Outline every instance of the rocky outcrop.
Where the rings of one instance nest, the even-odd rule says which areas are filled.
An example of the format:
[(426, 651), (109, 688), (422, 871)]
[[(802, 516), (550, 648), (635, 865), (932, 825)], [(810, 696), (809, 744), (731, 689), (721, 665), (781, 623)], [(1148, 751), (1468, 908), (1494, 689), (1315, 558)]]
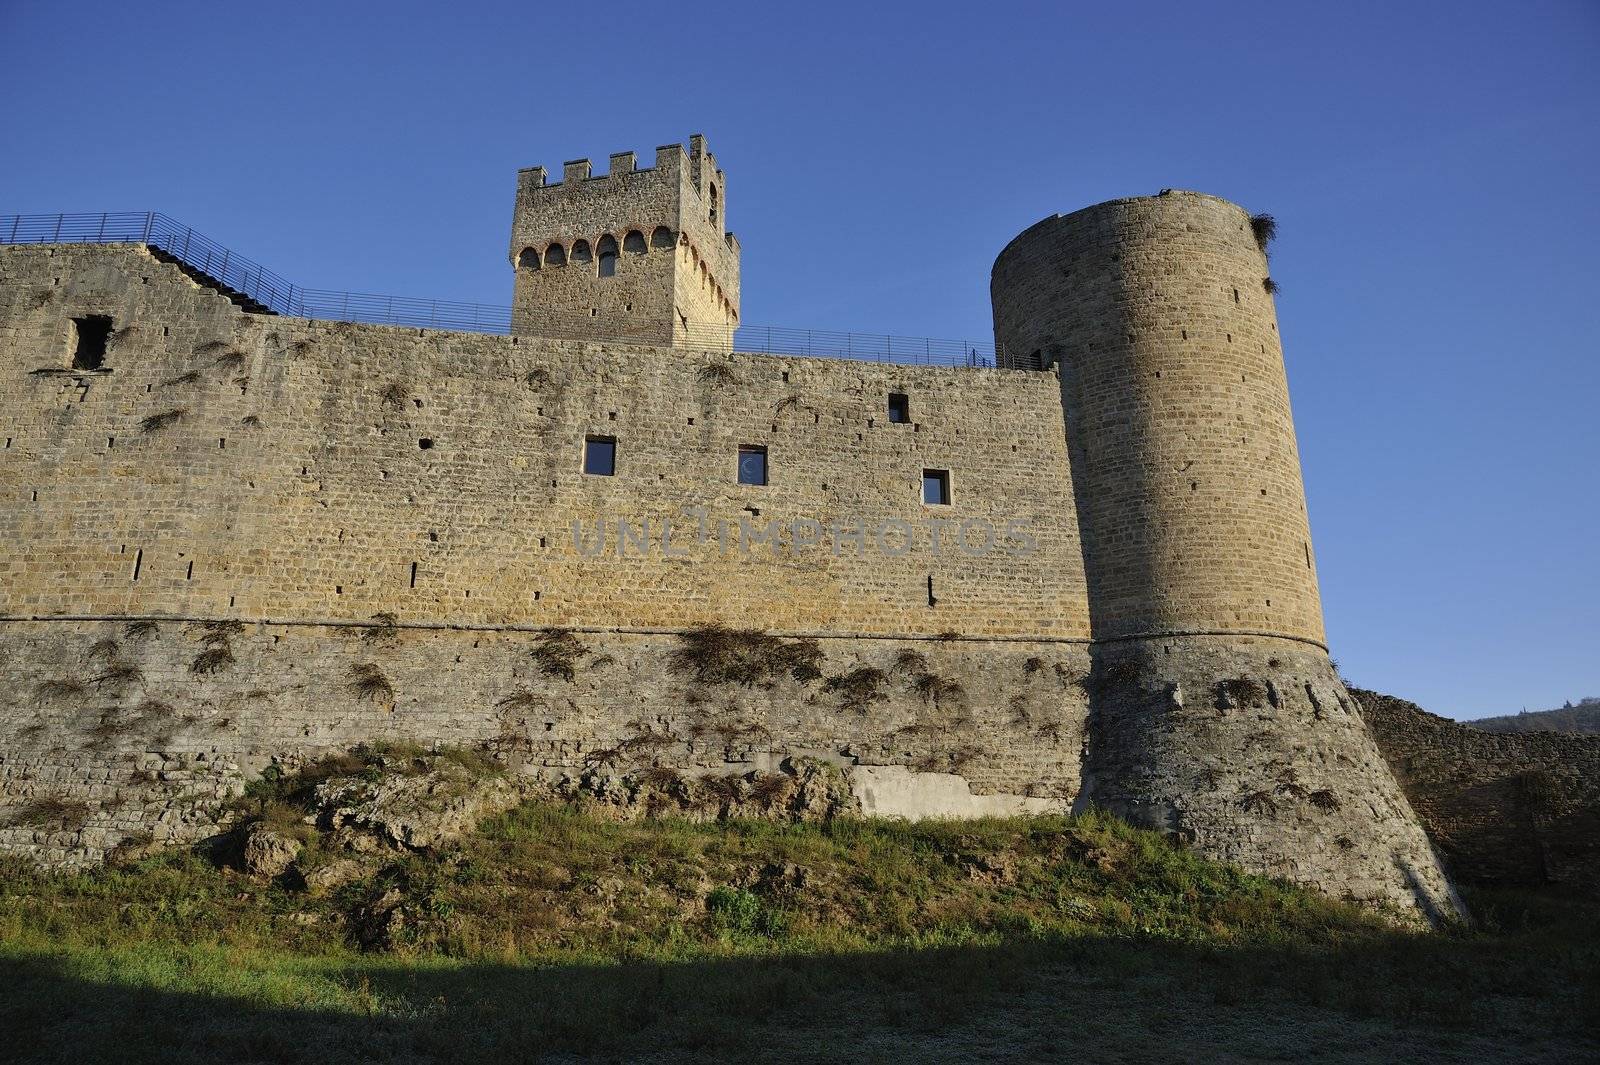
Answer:
[(389, 771), (336, 779), (316, 786), (313, 819), (317, 826), (353, 849), (434, 850), (474, 829), (483, 819), (518, 803), (525, 792), (499, 774), (471, 770), (447, 758), (435, 756), (383, 767)]

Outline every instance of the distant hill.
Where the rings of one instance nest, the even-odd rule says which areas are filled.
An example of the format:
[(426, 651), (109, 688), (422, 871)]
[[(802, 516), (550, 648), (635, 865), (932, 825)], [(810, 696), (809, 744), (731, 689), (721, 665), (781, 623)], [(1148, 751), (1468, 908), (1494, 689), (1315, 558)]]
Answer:
[(1562, 708), (1485, 718), (1462, 723), (1486, 731), (1506, 733), (1537, 732), (1556, 732), (1572, 734), (1600, 734), (1600, 697), (1586, 697), (1576, 704), (1569, 702)]

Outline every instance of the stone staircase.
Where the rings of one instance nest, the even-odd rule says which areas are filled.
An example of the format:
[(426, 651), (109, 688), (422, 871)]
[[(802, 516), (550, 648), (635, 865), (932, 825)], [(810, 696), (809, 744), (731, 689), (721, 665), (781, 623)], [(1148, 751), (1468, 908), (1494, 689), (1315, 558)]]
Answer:
[(222, 295), (246, 312), (259, 314), (276, 315), (275, 311), (248, 295), (237, 291), (211, 275), (193, 266), (174, 255), (153, 245), (147, 245), (149, 251), (153, 257), (160, 261), (174, 266), (193, 281)]

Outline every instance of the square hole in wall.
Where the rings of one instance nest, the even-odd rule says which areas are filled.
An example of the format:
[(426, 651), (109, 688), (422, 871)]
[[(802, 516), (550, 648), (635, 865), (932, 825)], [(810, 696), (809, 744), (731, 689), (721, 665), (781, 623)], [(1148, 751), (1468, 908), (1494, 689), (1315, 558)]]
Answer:
[(950, 501), (950, 491), (949, 474), (947, 470), (931, 469), (923, 469), (923, 503), (933, 505), (948, 505)]
[(738, 452), (738, 483), (746, 485), (763, 486), (768, 484), (768, 456), (766, 447), (755, 445), (742, 445)]
[(601, 476), (612, 476), (615, 472), (616, 450), (615, 438), (590, 436), (585, 441), (583, 473)]
[(891, 393), (888, 395), (887, 410), (889, 423), (899, 424), (908, 423), (910, 419), (909, 414), (909, 399), (906, 394), (898, 393)]
[(71, 368), (82, 370), (98, 370), (103, 368), (108, 344), (113, 327), (112, 317), (100, 315), (89, 315), (71, 319), (73, 330), (73, 350)]

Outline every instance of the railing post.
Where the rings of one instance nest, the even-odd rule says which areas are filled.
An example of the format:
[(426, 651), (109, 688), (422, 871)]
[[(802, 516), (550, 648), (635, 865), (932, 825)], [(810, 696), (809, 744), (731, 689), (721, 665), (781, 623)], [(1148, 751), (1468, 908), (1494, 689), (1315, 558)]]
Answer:
[(108, 216), (108, 212), (102, 212), (99, 228), (97, 233), (96, 242), (104, 242), (105, 228)]
[(16, 237), (20, 223), (21, 215), (15, 215), (13, 218), (13, 222), (11, 234), (11, 242), (15, 243)]
[(59, 243), (61, 230), (64, 219), (64, 214), (58, 213), (56, 227), (51, 243)]
[(147, 212), (145, 215), (144, 225), (141, 240), (140, 242), (148, 245), (153, 223), (153, 213)]

